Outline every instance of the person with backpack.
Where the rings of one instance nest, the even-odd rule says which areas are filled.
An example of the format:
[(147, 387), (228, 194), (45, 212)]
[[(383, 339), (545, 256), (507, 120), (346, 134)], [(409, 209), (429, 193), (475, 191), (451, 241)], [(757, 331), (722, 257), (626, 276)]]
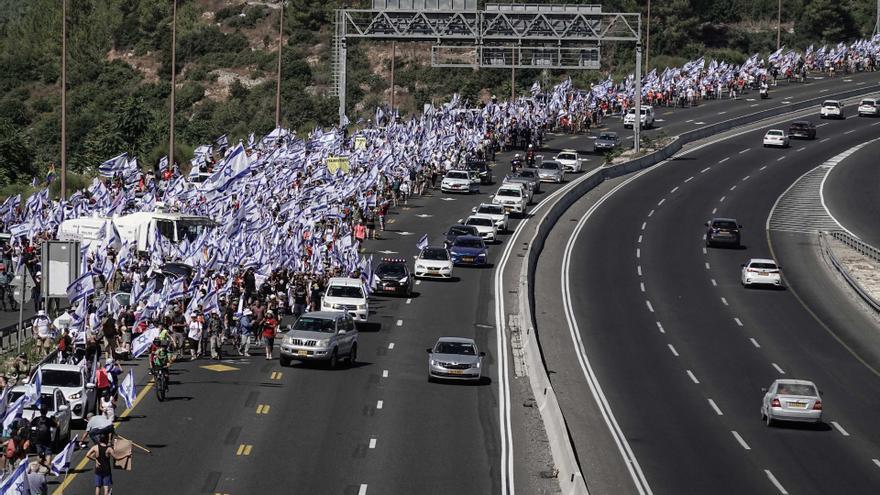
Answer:
[(4, 443), (4, 456), (6, 463), (6, 469), (11, 470), (19, 460), (25, 459), (30, 448), (30, 443), (26, 436), (20, 434), (20, 432), (16, 432)]
[(102, 486), (104, 495), (109, 495), (112, 488), (112, 467), (114, 456), (113, 447), (108, 444), (108, 435), (103, 433), (99, 435), (97, 444), (92, 447), (86, 454), (87, 458), (95, 461), (94, 475), (95, 485), (95, 495), (100, 495)]
[(31, 427), (37, 455), (49, 457), (52, 455), (52, 430), (58, 428), (58, 424), (54, 418), (47, 416), (49, 409), (48, 404), (42, 404), (40, 410), (40, 415), (31, 421)]

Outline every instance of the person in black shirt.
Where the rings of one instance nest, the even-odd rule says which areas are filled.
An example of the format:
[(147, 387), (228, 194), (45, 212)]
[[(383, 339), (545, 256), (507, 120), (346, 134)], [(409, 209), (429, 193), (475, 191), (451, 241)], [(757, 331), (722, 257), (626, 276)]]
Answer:
[(100, 495), (101, 487), (103, 487), (104, 495), (109, 495), (112, 488), (112, 467), (114, 456), (113, 447), (108, 444), (108, 436), (105, 434), (100, 434), (98, 443), (91, 448), (86, 455), (87, 458), (95, 461), (94, 477), (96, 490), (94, 495)]

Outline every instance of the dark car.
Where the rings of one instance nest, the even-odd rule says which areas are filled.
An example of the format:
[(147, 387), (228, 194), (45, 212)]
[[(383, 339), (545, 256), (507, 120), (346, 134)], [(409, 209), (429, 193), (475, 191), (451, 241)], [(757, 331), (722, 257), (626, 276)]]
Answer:
[(399, 295), (410, 296), (412, 292), (414, 282), (413, 277), (409, 270), (405, 259), (401, 258), (383, 258), (373, 274), (373, 279), (371, 282), (372, 290), (377, 293), (386, 293)]
[(180, 278), (185, 278), (188, 280), (192, 280), (193, 268), (188, 264), (177, 262), (168, 262), (161, 266), (158, 273), (155, 273), (156, 283), (156, 287), (161, 288), (164, 284), (165, 279), (168, 278), (173, 281), (174, 281)]
[(603, 132), (594, 142), (594, 152), (606, 152), (611, 151), (618, 147), (620, 143), (617, 133), (613, 132)]
[(480, 183), (484, 185), (489, 185), (493, 183), (493, 178), (492, 171), (485, 159), (474, 157), (469, 157), (466, 163), (468, 171), (469, 170), (477, 172), (480, 178)]
[(452, 225), (445, 234), (445, 243), (447, 247), (452, 245), (457, 237), (465, 235), (479, 237), (479, 232), (475, 226), (461, 225)]
[(478, 236), (466, 235), (456, 237), (450, 248), (450, 254), (455, 265), (467, 265), (482, 266), (487, 264), (488, 260), (488, 251), (482, 238)]
[(788, 133), (790, 138), (808, 139), (812, 140), (816, 138), (816, 127), (812, 122), (806, 121), (795, 121), (790, 125)]
[(741, 241), (741, 234), (740, 230), (742, 227), (735, 219), (727, 218), (714, 218), (706, 223), (706, 246), (712, 246), (720, 244), (731, 245), (736, 247), (740, 247)]

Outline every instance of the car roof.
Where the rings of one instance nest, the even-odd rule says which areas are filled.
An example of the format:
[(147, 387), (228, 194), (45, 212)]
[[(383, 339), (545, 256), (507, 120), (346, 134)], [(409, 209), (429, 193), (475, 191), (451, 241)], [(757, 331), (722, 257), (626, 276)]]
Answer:
[(563, 149), (559, 152), (561, 153), (565, 152), (572, 153), (576, 153), (578, 152), (574, 149)]
[(604, 132), (602, 133), (601, 133), (599, 138), (608, 137), (617, 137), (617, 133), (615, 132)]
[(837, 100), (829, 100), (831, 99), (823, 101), (823, 105), (830, 103), (834, 103), (836, 104), (841, 103)]
[(771, 263), (776, 264), (775, 260), (771, 259), (761, 258), (753, 258), (749, 260), (749, 263)]
[(452, 228), (462, 228), (466, 230), (476, 229), (475, 228), (474, 226), (473, 226), (461, 224), (457, 224), (450, 226), (447, 230), (448, 233)]
[(723, 217), (714, 217), (716, 218), (712, 218), (711, 222), (722, 221), (727, 221), (737, 223), (736, 219)]
[(44, 364), (39, 368), (43, 370), (62, 371), (68, 371), (80, 373), (81, 369), (79, 365), (65, 364)]
[(785, 132), (781, 129), (770, 129), (766, 132), (769, 133), (777, 132), (779, 133), (783, 133)]
[(502, 206), (497, 204), (491, 203), (481, 203), (478, 205), (478, 209), (485, 207), (491, 207), (496, 209), (499, 208), (503, 208)]
[(344, 277), (333, 277), (328, 281), (328, 285), (354, 286), (361, 287), (362, 283), (360, 279)]
[(490, 220), (494, 220), (491, 215), (487, 214), (479, 213), (473, 213), (475, 214), (471, 214), (468, 218), (468, 220), (472, 218), (478, 218)]
[(482, 241), (482, 237), (473, 235), (461, 235), (463, 236), (458, 236), (455, 241), (462, 240), (478, 240)]
[(342, 311), (316, 311), (312, 312), (305, 313), (300, 317), (305, 316), (322, 319), (337, 319), (341, 317), (345, 317), (346, 313)]
[(430, 245), (420, 250), (420, 253), (430, 249), (448, 251), (448, 249), (446, 246), (438, 245)]
[(811, 385), (815, 387), (815, 383), (811, 381), (807, 380), (797, 379), (778, 379), (773, 382), (779, 384), (805, 385)]
[(792, 125), (812, 125), (812, 122), (804, 120), (799, 120), (798, 121), (794, 121), (793, 120)]
[(469, 338), (457, 337), (441, 337), (437, 339), (437, 343), (443, 342), (462, 343), (468, 343), (477, 346), (474, 340)]

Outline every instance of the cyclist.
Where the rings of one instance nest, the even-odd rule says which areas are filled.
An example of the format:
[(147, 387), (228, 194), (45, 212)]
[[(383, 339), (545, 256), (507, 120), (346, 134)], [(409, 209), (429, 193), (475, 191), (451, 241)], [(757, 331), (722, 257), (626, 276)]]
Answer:
[(157, 337), (153, 342), (150, 354), (150, 362), (151, 372), (155, 378), (160, 372), (164, 374), (166, 386), (168, 382), (169, 368), (171, 361), (171, 355), (168, 349), (168, 342)]

